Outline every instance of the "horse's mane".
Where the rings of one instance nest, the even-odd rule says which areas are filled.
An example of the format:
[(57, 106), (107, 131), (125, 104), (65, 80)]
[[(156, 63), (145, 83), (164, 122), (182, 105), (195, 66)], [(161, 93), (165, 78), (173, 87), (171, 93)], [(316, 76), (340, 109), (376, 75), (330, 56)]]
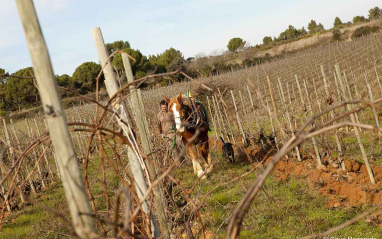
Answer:
[(192, 109), (192, 103), (190, 98), (184, 95), (182, 95), (182, 97), (181, 101), (182, 105), (186, 106)]

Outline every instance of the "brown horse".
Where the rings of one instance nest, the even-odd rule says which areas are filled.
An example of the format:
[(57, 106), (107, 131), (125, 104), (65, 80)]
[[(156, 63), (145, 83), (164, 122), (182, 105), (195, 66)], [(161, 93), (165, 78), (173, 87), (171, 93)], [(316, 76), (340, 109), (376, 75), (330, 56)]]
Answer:
[[(180, 134), (184, 145), (198, 132), (198, 134), (195, 139), (192, 143), (188, 145), (188, 153), (192, 159), (194, 173), (196, 173), (198, 177), (206, 178), (206, 174), (212, 170), (213, 166), (211, 162), (211, 156), (209, 152), (209, 148), (208, 135), (209, 127), (206, 112), (201, 104), (186, 96), (184, 96), (180, 93), (179, 95), (171, 99), (165, 98), (168, 103), (169, 110), (174, 114), (177, 132)], [(205, 173), (203, 170), (197, 158), (198, 153), (199, 151), (204, 159), (204, 165)]]

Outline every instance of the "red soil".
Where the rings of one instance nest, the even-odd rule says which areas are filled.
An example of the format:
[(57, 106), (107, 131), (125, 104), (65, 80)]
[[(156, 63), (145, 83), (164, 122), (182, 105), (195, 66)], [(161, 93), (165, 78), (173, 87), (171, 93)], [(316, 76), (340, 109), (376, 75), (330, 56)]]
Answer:
[[(313, 190), (317, 190), (322, 196), (328, 196), (327, 207), (337, 207), (341, 206), (348, 207), (375, 204), (382, 202), (382, 167), (372, 166), (376, 183), (375, 185), (371, 184), (369, 176), (365, 165), (357, 162), (346, 159), (345, 162), (346, 171), (332, 167), (328, 162), (326, 158), (323, 159), (323, 164), (327, 166), (322, 169), (317, 168), (316, 160), (311, 158), (299, 162), (293, 158), (283, 158), (276, 166), (273, 172), (277, 180), (287, 180), (291, 177), (310, 182)], [(241, 161), (247, 161), (248, 157), (259, 162), (266, 158), (264, 164), (267, 165), (271, 158), (270, 156), (275, 152), (268, 153), (261, 152), (260, 147), (254, 147), (250, 146), (244, 150), (235, 147), (235, 158)], [(217, 145), (220, 151), (222, 143), (218, 140)]]
[[(308, 180), (313, 183), (316, 189), (324, 196), (329, 196), (327, 204), (328, 207), (336, 207), (343, 206), (347, 207), (354, 206), (359, 206), (363, 204), (374, 204), (382, 202), (382, 167), (372, 166), (376, 183), (375, 185), (371, 184), (365, 165), (357, 162), (353, 162), (349, 160), (345, 160), (346, 171), (345, 171), (331, 167), (330, 165), (322, 169), (317, 169), (314, 159), (303, 160), (302, 162), (298, 162), (290, 158), (288, 159), (284, 159), (277, 164), (275, 168), (274, 173), (278, 180), (287, 180), (288, 176), (306, 180)], [(270, 157), (266, 163), (270, 160)]]

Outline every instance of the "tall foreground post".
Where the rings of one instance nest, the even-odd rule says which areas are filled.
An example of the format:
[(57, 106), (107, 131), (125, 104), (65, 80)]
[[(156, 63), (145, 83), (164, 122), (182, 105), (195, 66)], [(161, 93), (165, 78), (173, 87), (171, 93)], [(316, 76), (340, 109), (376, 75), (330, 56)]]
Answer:
[(79, 168), (77, 164), (77, 157), (72, 142), (66, 121), (65, 115), (58, 92), (57, 84), (54, 75), (48, 51), (45, 43), (32, 0), (16, 0), (17, 6), (27, 42), (39, 91), (53, 146), (56, 154), (58, 166), (70, 211), (75, 231), (82, 238), (88, 238), (95, 232), (93, 219), (88, 214), (92, 214)]
[[(128, 155), (129, 163), (134, 179), (135, 183), (135, 187), (143, 209), (146, 214), (150, 216), (150, 219), (152, 234), (155, 238), (160, 236), (160, 231), (155, 216), (150, 209), (150, 198), (148, 197), (144, 200), (142, 200), (144, 195), (148, 189), (144, 174), (142, 167), (145, 164), (139, 160), (140, 154), (128, 146), (126, 146)], [(102, 66), (105, 66), (103, 70), (105, 78), (105, 83), (109, 98), (116, 94), (119, 88), (118, 83), (115, 78), (113, 70), (110, 61), (108, 61), (108, 55), (100, 28), (93, 28), (92, 33), (96, 46), (100, 60)], [(116, 98), (112, 104), (114, 110), (120, 117), (117, 121), (127, 139), (132, 143), (134, 140), (131, 130), (128, 126), (121, 121), (121, 119), (125, 122), (129, 122), (126, 114), (124, 105), (120, 101), (120, 97), (116, 97)]]
[[(148, 133), (147, 119), (144, 111), (142, 99), (138, 93), (138, 89), (133, 85), (129, 85), (130, 92), (131, 106), (134, 114), (135, 120), (139, 133), (140, 140), (142, 144), (143, 152), (147, 155), (152, 154), (152, 146), (149, 134)], [(159, 185), (153, 189), (154, 195), (154, 203), (156, 210), (162, 233), (166, 235), (166, 238), (170, 238), (170, 233), (168, 225), (167, 227), (166, 214), (166, 204), (164, 196), (163, 191), (162, 185)], [(133, 83), (134, 79), (132, 70), (130, 62), (126, 54), (122, 54), (122, 58), (128, 82), (129, 83)], [(148, 163), (147, 166), (149, 173), (151, 182), (152, 181), (156, 180), (157, 177), (154, 165), (152, 163)], [(154, 153), (151, 158), (155, 161), (157, 161)]]

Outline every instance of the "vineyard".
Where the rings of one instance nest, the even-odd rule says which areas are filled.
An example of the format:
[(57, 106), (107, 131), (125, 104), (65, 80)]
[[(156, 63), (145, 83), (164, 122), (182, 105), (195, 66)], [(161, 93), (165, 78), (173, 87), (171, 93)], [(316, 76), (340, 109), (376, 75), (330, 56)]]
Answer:
[[(340, 237), (380, 237), (382, 222), (381, 212), (382, 192), (382, 129), (380, 125), (382, 93), (382, 31), (345, 42), (334, 42), (283, 55), (271, 61), (218, 73), (208, 78), (192, 79), (165, 87), (141, 91), (139, 85), (148, 80), (155, 80), (170, 74), (153, 75), (133, 81), (132, 73), (126, 77), (131, 81), (112, 92), (108, 87), (109, 100), (100, 100), (98, 94), (94, 97), (81, 96), (78, 105), (65, 108), (65, 115), (44, 105), (45, 117), (41, 114), (22, 119), (3, 119), (0, 138), (0, 215), (1, 233), (4, 238), (30, 237), (57, 238), (71, 237), (94, 238), (106, 237), (123, 238), (238, 238), (294, 238), (298, 237), (313, 238), (329, 235)], [(160, 111), (159, 102), (166, 97), (171, 97), (188, 91), (207, 108), (210, 124), (210, 147), (214, 168), (204, 181), (193, 174), (191, 161), (185, 150), (173, 157), (166, 148), (167, 141), (158, 134), (156, 114)], [(57, 112), (66, 118), (74, 152), (64, 164), (59, 160), (62, 153), (55, 144), (51, 117), (57, 118)], [(223, 157), (220, 137), (233, 144), (236, 162), (232, 163)], [(104, 46), (98, 37), (102, 34), (93, 32), (106, 80), (111, 74), (107, 70), (107, 63), (111, 56), (103, 56), (100, 52)], [(123, 55), (127, 75), (129, 70), (128, 56)], [(80, 169), (76, 175), (74, 168)], [(178, 71), (171, 74), (184, 74)], [(72, 180), (72, 186), (66, 186)]]

